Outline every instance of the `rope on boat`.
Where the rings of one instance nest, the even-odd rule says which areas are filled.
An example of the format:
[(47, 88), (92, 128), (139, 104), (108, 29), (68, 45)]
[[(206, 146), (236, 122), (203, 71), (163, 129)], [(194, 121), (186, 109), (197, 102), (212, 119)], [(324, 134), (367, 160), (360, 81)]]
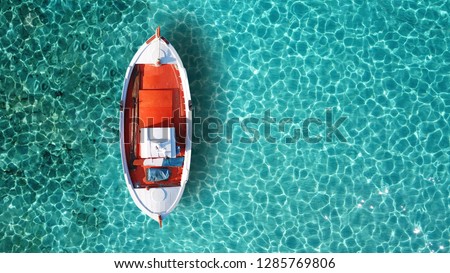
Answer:
[(162, 227), (162, 216), (160, 215), (158, 215), (158, 220), (160, 227), (161, 229)]
[(160, 31), (160, 27), (158, 26), (156, 30), (156, 35), (155, 33), (157, 40), (158, 38), (157, 44), (158, 42), (158, 57), (156, 61), (156, 66), (160, 66), (161, 65), (160, 50), (160, 37), (161, 39)]

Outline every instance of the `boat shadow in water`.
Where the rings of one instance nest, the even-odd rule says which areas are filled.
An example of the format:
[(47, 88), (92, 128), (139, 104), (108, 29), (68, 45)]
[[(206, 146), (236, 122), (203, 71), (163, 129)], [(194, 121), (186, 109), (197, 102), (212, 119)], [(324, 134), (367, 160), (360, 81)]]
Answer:
[(190, 172), (189, 181), (186, 186), (185, 192), (180, 202), (179, 207), (191, 206), (199, 202), (203, 205), (210, 206), (213, 202), (211, 194), (207, 201), (203, 197), (200, 201), (201, 189), (217, 182), (214, 177), (208, 175), (212, 162), (211, 158), (217, 158), (218, 152), (217, 145), (205, 142), (202, 136), (202, 122), (209, 117), (213, 116), (217, 117), (218, 110), (215, 107), (214, 101), (217, 96), (218, 86), (223, 70), (218, 57), (220, 53), (214, 52), (211, 48), (222, 49), (222, 40), (218, 36), (214, 37), (205, 34), (206, 29), (198, 21), (195, 15), (183, 15), (178, 18), (184, 18), (184, 21), (175, 21), (165, 24), (161, 28), (163, 31), (162, 35), (166, 37), (173, 45), (176, 49), (187, 71), (190, 85), (190, 89), (193, 107), (193, 137), (191, 167)]

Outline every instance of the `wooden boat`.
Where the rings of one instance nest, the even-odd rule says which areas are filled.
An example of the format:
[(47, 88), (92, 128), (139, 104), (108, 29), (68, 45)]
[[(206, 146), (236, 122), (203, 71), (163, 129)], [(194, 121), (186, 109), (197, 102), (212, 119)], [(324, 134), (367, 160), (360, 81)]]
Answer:
[(188, 180), (191, 158), (192, 108), (189, 86), (186, 71), (178, 54), (174, 48), (165, 38), (160, 35), (160, 28), (158, 27), (155, 34), (148, 39), (139, 49), (131, 60), (125, 75), (120, 108), (120, 143), (122, 162), (127, 187), (135, 203), (141, 211), (155, 220), (162, 226), (162, 222), (177, 205), (181, 198)]

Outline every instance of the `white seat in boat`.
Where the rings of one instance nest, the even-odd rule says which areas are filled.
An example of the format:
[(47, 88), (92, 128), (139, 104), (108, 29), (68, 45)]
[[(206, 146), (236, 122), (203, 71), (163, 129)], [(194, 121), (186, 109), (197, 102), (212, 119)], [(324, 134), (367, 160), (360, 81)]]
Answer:
[(140, 158), (164, 158), (169, 157), (173, 158), (176, 157), (175, 129), (176, 128), (170, 127), (165, 127), (161, 128), (140, 128)]

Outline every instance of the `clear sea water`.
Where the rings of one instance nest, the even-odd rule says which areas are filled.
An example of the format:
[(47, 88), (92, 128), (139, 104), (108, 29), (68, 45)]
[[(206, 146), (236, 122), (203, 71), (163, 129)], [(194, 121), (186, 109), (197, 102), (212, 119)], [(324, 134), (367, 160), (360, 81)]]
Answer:
[[(402, 1), (395, 0), (365, 1), (361, 0), (249, 1), (6, 1), (0, 5), (0, 252), (450, 252), (450, 176), (450, 2), (444, 0)], [(217, 144), (200, 138), (194, 146), (190, 180), (180, 204), (160, 228), (134, 205), (124, 182), (119, 149), (119, 103), (125, 70), (134, 53), (158, 26), (178, 51), (188, 72), (196, 117), (201, 121), (216, 119), (223, 121), (252, 118), (247, 134), (238, 124), (228, 130), (229, 142), (223, 132)], [(326, 109), (331, 109), (333, 124), (341, 117), (348, 117), (338, 128), (347, 141), (340, 141), (334, 133), (330, 142), (326, 141)], [(308, 127), (316, 143), (311, 143), (302, 138), (287, 143), (286, 139), (301, 131), (302, 120), (316, 118)], [(243, 143), (239, 140), (250, 136), (258, 129), (259, 137), (255, 143)], [(262, 122), (267, 109), (276, 123)], [(271, 127), (272, 140), (263, 136), (266, 127)], [(283, 118), (290, 119), (281, 131), (278, 125)], [(202, 136), (202, 126), (196, 126), (195, 135)]]

